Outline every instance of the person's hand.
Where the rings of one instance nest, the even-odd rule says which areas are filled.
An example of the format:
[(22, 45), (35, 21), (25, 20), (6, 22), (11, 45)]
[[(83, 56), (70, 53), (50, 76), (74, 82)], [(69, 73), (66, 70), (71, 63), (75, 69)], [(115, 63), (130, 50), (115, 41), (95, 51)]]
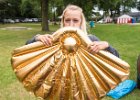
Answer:
[(52, 36), (48, 34), (44, 34), (46, 35), (38, 35), (35, 39), (37, 40), (35, 41), (40, 41), (46, 45), (49, 46), (53, 45), (52, 44)]
[(104, 41), (96, 41), (92, 42), (89, 46), (88, 44), (88, 50), (92, 53), (97, 53), (101, 50), (108, 48), (109, 46), (108, 42)]

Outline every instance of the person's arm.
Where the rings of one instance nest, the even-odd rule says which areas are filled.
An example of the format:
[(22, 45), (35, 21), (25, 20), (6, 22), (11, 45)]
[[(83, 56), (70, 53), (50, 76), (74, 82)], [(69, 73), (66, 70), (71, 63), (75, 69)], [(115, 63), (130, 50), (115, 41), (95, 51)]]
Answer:
[(27, 45), (28, 44), (33, 43), (37, 41), (36, 38), (38, 35), (41, 35), (39, 34), (36, 35), (29, 40), (28, 41), (27, 40), (25, 44)]
[(26, 42), (26, 44), (28, 44), (38, 41), (40, 41), (46, 45), (50, 46), (51, 44), (52, 46), (52, 36), (49, 34), (41, 35), (39, 34), (35, 36), (31, 39)]
[[(104, 44), (108, 45), (108, 47), (104, 49), (116, 56), (119, 57), (119, 54), (116, 49), (115, 49), (105, 41), (104, 42), (103, 40)], [(100, 41), (99, 38), (98, 38), (94, 35), (89, 35), (90, 40), (94, 42), (95, 41)]]
[(118, 51), (111, 46), (109, 46), (109, 47), (104, 50), (106, 50), (113, 54), (114, 55), (118, 57), (119, 57), (119, 55)]

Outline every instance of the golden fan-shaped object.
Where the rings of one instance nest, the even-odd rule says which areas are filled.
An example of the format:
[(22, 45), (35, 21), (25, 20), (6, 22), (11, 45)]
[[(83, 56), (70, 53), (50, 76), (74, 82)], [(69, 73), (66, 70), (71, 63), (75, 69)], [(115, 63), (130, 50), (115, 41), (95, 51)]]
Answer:
[(91, 43), (87, 35), (86, 35), (79, 29), (70, 27), (66, 27), (60, 29), (53, 34), (53, 46), (45, 46), (42, 42), (37, 42), (15, 49), (12, 55), (12, 63), (13, 69), (19, 79), (27, 90), (33, 92), (36, 96), (44, 99), (55, 100), (60, 100), (58, 99), (67, 100), (97, 100), (106, 95), (108, 91), (114, 88), (122, 81), (128, 78), (129, 72), (129, 67), (128, 63), (127, 63), (108, 52), (103, 50), (99, 51), (100, 52), (96, 54), (92, 54), (86, 49), (87, 45)]

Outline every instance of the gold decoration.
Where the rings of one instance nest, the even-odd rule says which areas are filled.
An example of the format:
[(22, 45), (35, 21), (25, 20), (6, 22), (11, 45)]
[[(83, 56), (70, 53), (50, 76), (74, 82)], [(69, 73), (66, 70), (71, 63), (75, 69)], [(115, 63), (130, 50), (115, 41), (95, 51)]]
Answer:
[(66, 27), (60, 29), (53, 34), (53, 46), (46, 46), (41, 42), (37, 42), (15, 49), (12, 55), (12, 63), (13, 69), (17, 77), (23, 84), (25, 88), (29, 91), (33, 92), (36, 96), (44, 99), (55, 100), (63, 99), (64, 100), (97, 100), (106, 95), (108, 91), (114, 88), (122, 81), (128, 78), (129, 72), (129, 65), (125, 62), (119, 58), (106, 51), (100, 50), (98, 54), (93, 54), (88, 51), (86, 47), (91, 43), (87, 35), (86, 35), (79, 29), (70, 27)]

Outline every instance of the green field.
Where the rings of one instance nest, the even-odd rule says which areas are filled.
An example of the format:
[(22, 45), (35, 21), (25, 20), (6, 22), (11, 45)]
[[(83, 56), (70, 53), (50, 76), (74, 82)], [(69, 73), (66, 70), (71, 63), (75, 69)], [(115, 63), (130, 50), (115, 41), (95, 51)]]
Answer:
[[(33, 94), (29, 94), (23, 87), (21, 83), (17, 80), (15, 74), (12, 69), (10, 61), (11, 57), (11, 54), (14, 49), (21, 46), (25, 44), (25, 42), (36, 34), (44, 34), (45, 32), (41, 32), (41, 27), (39, 23), (35, 24), (36, 23), (25, 23), (23, 24), (9, 24), (1, 25), (0, 23), (0, 100), (37, 100), (34, 96)], [(137, 75), (136, 68), (136, 62), (137, 58), (140, 53), (140, 25), (126, 25), (102, 24), (97, 24), (95, 28), (91, 29), (89, 27), (89, 33), (94, 34), (102, 40), (108, 41), (113, 47), (117, 49), (120, 54), (121, 59), (122, 59), (129, 63), (131, 67), (130, 68), (130, 76), (129, 78), (136, 81), (136, 73)], [(134, 91), (120, 99), (121, 100), (139, 100), (139, 98), (140, 90), (136, 89)], [(31, 28), (30, 30), (6, 30), (2, 28), (9, 27), (13, 26), (20, 26), (24, 27)], [(58, 26), (50, 26), (50, 32), (46, 32), (48, 33), (51, 33), (60, 27)], [(113, 100), (113, 99), (109, 97), (106, 97), (102, 99), (105, 100)]]

